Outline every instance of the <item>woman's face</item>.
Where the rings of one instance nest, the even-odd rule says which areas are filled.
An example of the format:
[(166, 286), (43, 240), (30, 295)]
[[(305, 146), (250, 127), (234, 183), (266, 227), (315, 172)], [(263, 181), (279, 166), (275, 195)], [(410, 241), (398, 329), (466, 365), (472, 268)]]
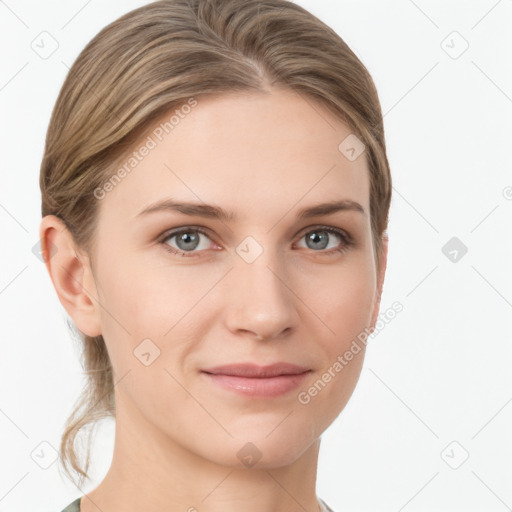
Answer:
[[(365, 152), (355, 159), (360, 149), (352, 137), (339, 146), (352, 133), (344, 124), (313, 101), (291, 92), (274, 90), (269, 94), (239, 93), (200, 99), (162, 117), (127, 157), (121, 181), (102, 188), (94, 261), (95, 307), (115, 372), (116, 392), (117, 421), (140, 435), (156, 435), (162, 441), (219, 464), (241, 467), (259, 458), (258, 467), (278, 467), (293, 462), (320, 436), (345, 406), (359, 378), (365, 347), (358, 336), (374, 324), (378, 313), (378, 290), (384, 274), (377, 276), (370, 225), (369, 178)], [(246, 363), (264, 366), (285, 362), (309, 370), (300, 377), (257, 378), (213, 377), (203, 371), (219, 366)], [(347, 207), (313, 215), (300, 214), (320, 205), (344, 200)], [(165, 202), (187, 206), (165, 208)]]

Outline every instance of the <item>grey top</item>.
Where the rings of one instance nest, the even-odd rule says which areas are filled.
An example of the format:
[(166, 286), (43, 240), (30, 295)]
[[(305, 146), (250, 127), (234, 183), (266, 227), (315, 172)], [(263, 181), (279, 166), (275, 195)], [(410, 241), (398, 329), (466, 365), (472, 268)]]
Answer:
[[(80, 506), (81, 496), (67, 506), (62, 512), (80, 512)], [(319, 499), (321, 503), (325, 508), (326, 512), (335, 512), (321, 499)]]
[(62, 512), (80, 512), (80, 505), (81, 497), (78, 498), (67, 506)]

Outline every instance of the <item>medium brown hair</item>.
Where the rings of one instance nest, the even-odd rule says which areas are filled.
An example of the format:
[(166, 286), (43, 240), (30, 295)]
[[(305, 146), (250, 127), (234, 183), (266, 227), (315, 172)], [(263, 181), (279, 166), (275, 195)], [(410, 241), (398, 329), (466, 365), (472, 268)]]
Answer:
[[(354, 134), (364, 143), (370, 182), (370, 215), (375, 254), (379, 255), (382, 249), (382, 236), (387, 228), (392, 186), (386, 152), (381, 109), (375, 85), (366, 68), (341, 38), (328, 26), (303, 8), (286, 0), (161, 0), (131, 11), (105, 27), (87, 44), (70, 69), (56, 102), (49, 125), (41, 168), (42, 215), (56, 215), (65, 223), (78, 247), (92, 254), (95, 230), (98, 220), (98, 200), (93, 192), (108, 179), (119, 156), (126, 153), (157, 118), (191, 98), (235, 91), (267, 91), (269, 86), (290, 89), (325, 107), (348, 125)], [(79, 333), (87, 382), (66, 423), (60, 446), (60, 460), (67, 474), (74, 480), (69, 464), (78, 475), (80, 484), (89, 477), (90, 447), (86, 442), (86, 463), (83, 469), (74, 444), (79, 433), (103, 418), (115, 416), (114, 385), (111, 365), (103, 336), (91, 337)]]

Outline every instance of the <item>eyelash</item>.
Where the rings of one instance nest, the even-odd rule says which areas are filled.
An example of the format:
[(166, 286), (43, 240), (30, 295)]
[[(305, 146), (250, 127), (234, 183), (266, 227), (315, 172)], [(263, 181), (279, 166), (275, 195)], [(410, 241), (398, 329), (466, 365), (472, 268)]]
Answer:
[[(333, 234), (338, 235), (342, 241), (340, 247), (326, 251), (313, 251), (313, 252), (329, 256), (334, 256), (340, 253), (343, 253), (356, 244), (351, 237), (344, 231), (333, 227), (320, 225), (318, 226), (314, 226), (306, 231), (303, 231), (301, 238), (312, 232), (319, 231), (324, 231)], [(170, 246), (166, 243), (173, 237), (183, 233), (192, 232), (197, 232), (203, 234), (211, 239), (208, 231), (203, 228), (194, 226), (186, 226), (169, 232), (165, 232), (159, 239), (158, 242), (163, 245), (164, 249), (172, 254), (182, 257), (196, 257), (196, 254), (203, 251), (193, 251), (187, 252), (176, 249)]]

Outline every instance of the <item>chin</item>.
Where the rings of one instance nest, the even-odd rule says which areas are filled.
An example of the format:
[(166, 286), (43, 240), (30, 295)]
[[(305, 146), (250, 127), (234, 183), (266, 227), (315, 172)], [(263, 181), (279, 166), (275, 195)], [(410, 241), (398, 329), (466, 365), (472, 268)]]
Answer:
[(272, 469), (287, 466), (293, 463), (312, 445), (317, 438), (311, 435), (311, 430), (305, 428), (301, 431), (295, 428), (286, 428), (283, 424), (268, 436), (268, 429), (248, 429), (243, 432), (232, 432), (234, 438), (210, 439), (210, 445), (196, 452), (213, 463), (234, 468)]

